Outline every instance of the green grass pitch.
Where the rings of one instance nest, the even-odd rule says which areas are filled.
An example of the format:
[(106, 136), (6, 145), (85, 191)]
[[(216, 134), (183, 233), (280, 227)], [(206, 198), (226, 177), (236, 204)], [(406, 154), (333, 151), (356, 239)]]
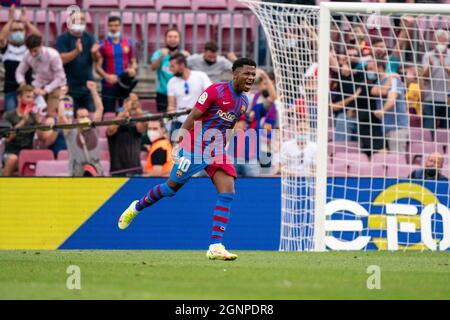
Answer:
[[(397, 299), (450, 299), (450, 253), (412, 252), (339, 252), (313, 253), (254, 251), (237, 251), (239, 258), (236, 262), (208, 261), (202, 251), (0, 251), (0, 299)], [(81, 271), (81, 290), (67, 290), (66, 281), (69, 276), (66, 272), (69, 265), (78, 265)], [(378, 265), (381, 271), (381, 290), (369, 290), (366, 285), (369, 275), (366, 268), (371, 265)]]

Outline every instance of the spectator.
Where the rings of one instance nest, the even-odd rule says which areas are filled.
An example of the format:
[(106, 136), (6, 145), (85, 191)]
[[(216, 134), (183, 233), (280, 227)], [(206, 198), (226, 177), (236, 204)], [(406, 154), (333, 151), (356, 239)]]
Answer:
[(447, 176), (442, 175), (441, 171), (443, 167), (443, 156), (439, 152), (435, 152), (427, 156), (424, 169), (419, 169), (415, 170), (411, 173), (409, 178), (413, 179), (432, 180), (448, 180)]
[(64, 68), (66, 73), (69, 90), (68, 94), (73, 98), (75, 111), (80, 107), (86, 107), (90, 112), (94, 111), (93, 101), (89, 91), (86, 87), (86, 81), (93, 80), (93, 62), (98, 60), (99, 45), (95, 40), (93, 35), (85, 31), (86, 25), (86, 17), (84, 12), (74, 12), (70, 17), (68, 23), (68, 31), (58, 36), (56, 43), (56, 47), (60, 54)]
[[(37, 125), (38, 123), (37, 115), (33, 112), (34, 96), (34, 88), (29, 85), (24, 85), (18, 89), (17, 93), (18, 101), (18, 107), (5, 113), (3, 116), (3, 120), (9, 123), (14, 128), (21, 128), (23, 127)], [(24, 132), (22, 133), (11, 133), (6, 139), (6, 145), (5, 152), (3, 156), (4, 165), (3, 174), (5, 176), (12, 176), (17, 167), (19, 154), (22, 149), (33, 149), (33, 142), (34, 132)]]
[[(17, 105), (17, 99), (16, 92), (19, 86), (15, 76), (17, 68), (24, 57), (27, 49), (25, 43), (25, 39), (26, 31), (31, 34), (40, 35), (40, 33), (30, 22), (27, 18), (25, 10), (19, 11), (12, 6), (9, 11), (9, 19), (0, 32), (0, 51), (3, 56), (3, 61), (5, 73), (4, 78), (4, 107), (5, 111), (9, 111), (15, 109)], [(25, 75), (26, 83), (32, 83), (32, 73), (30, 69)], [(16, 12), (21, 13), (20, 19), (16, 21), (15, 16)]]
[(35, 78), (32, 83), (35, 95), (47, 98), (46, 99), (47, 105), (47, 111), (50, 116), (55, 116), (58, 108), (60, 93), (60, 88), (66, 84), (66, 77), (61, 58), (56, 50), (42, 45), (42, 36), (33, 34), (28, 36), (25, 43), (28, 50), (25, 54), (16, 71), (16, 80), (20, 86), (26, 85), (25, 76), (27, 71), (31, 68), (34, 72)]
[(135, 79), (137, 72), (137, 61), (134, 54), (132, 41), (121, 34), (122, 22), (120, 18), (116, 16), (112, 16), (108, 18), (108, 33), (100, 47), (100, 53), (96, 68), (98, 74), (103, 78), (102, 83), (102, 100), (106, 112), (116, 112), (116, 103), (122, 106), (123, 102), (128, 96), (130, 92), (124, 92), (120, 84), (120, 79), (127, 78), (128, 80)]
[(192, 70), (201, 71), (206, 73), (213, 83), (220, 82), (224, 73), (230, 72), (232, 67), (232, 63), (237, 59), (236, 55), (232, 52), (228, 53), (227, 58), (222, 56), (218, 55), (218, 45), (214, 42), (206, 42), (203, 54), (195, 54), (188, 57), (187, 60), (188, 65)]
[[(58, 130), (37, 131), (37, 135), (38, 141), (41, 145), (44, 148), (52, 150), (55, 158), (57, 158), (58, 152), (62, 150), (66, 150), (67, 148), (65, 141), (64, 134), (62, 129), (56, 129)], [(47, 115), (40, 119), (40, 124), (45, 125), (54, 125), (58, 123), (57, 117)]]
[(173, 161), (171, 157), (172, 147), (169, 140), (166, 136), (163, 122), (159, 120), (154, 121), (148, 121), (147, 134), (148, 138), (151, 144), (148, 148), (149, 153), (148, 154), (144, 170), (145, 176), (168, 176), (173, 166)]
[[(257, 158), (261, 163), (261, 167), (271, 167), (271, 148), (272, 130), (276, 128), (278, 124), (277, 105), (278, 104), (277, 97), (273, 75), (269, 76), (263, 69), (257, 69), (256, 91), (248, 95), (250, 105), (247, 118), (248, 128), (255, 130), (257, 135), (256, 139), (257, 150), (256, 154)], [(261, 159), (260, 154), (265, 157)], [(265, 130), (263, 132), (259, 130), (261, 129)]]
[(168, 81), (174, 76), (170, 70), (170, 64), (169, 60), (171, 56), (179, 52), (183, 53), (186, 57), (190, 54), (186, 51), (181, 51), (179, 48), (181, 37), (181, 33), (177, 29), (171, 28), (166, 31), (165, 36), (165, 47), (154, 52), (151, 58), (151, 66), (152, 70), (156, 71), (158, 81), (156, 90), (157, 110), (159, 112), (166, 112), (168, 107), (167, 90)]
[(404, 77), (406, 85), (406, 96), (408, 105), (408, 109), (410, 114), (422, 115), (421, 96), (421, 89), (419, 84), (418, 73), (417, 67), (414, 65), (410, 65), (405, 68), (404, 73)]
[(334, 114), (335, 122), (335, 141), (357, 141), (356, 101), (364, 89), (362, 73), (356, 69), (357, 62), (352, 61), (353, 54), (357, 56), (357, 50), (353, 52), (349, 50), (347, 55), (338, 55), (339, 70), (336, 74), (333, 70), (332, 75), (331, 89), (332, 93), (332, 102), (331, 107)]
[(384, 131), (388, 147), (391, 152), (397, 152), (402, 153), (406, 152), (409, 133), (409, 120), (405, 95), (405, 89), (403, 84), (397, 75), (388, 75), (385, 70), (385, 65), (384, 61), (378, 61), (377, 65), (379, 81), (377, 86), (373, 86), (371, 89), (371, 94), (376, 97), (378, 97), (377, 104), (377, 110), (373, 113), (378, 119), (382, 119)]
[[(99, 128), (78, 128), (76, 129), (65, 129), (64, 134), (69, 153), (69, 172), (70, 176), (90, 176), (103, 175), (103, 171), (100, 162)], [(92, 120), (101, 122), (103, 114), (103, 106), (102, 101), (98, 93), (96, 84), (92, 81), (88, 81), (87, 86), (92, 96), (95, 108), (95, 112)], [(58, 111), (58, 119), (60, 124), (67, 124), (72, 123), (73, 114), (67, 113), (64, 101), (61, 101)], [(74, 114), (76, 122), (81, 123), (87, 123), (91, 121), (87, 107), (79, 107)]]
[[(147, 129), (147, 123), (145, 122), (134, 123), (123, 125), (112, 125), (108, 126), (106, 133), (108, 141), (111, 163), (110, 170), (112, 176), (126, 176), (132, 174), (142, 174), (142, 169), (140, 159), (141, 136)], [(142, 117), (144, 114), (136, 94), (132, 93), (124, 102), (123, 109), (116, 118), (116, 120), (121, 120), (131, 118)]]
[(283, 143), (281, 147), (280, 156), (280, 162), (283, 164), (295, 164), (295, 168), (288, 174), (293, 174), (297, 176), (313, 177), (315, 173), (315, 165), (317, 149), (317, 144), (313, 142), (310, 133), (308, 122), (303, 118), (297, 119), (297, 134), (294, 138)]
[(450, 49), (448, 48), (449, 42), (449, 32), (441, 29), (435, 32), (437, 43), (435, 49), (426, 53), (423, 57), (423, 69), (422, 76), (426, 78), (427, 87), (423, 95), (423, 127), (429, 129), (433, 129), (437, 127), (444, 128), (450, 128), (450, 110), (447, 104), (447, 95), (450, 91)]
[[(168, 112), (189, 110), (194, 106), (199, 96), (212, 84), (207, 75), (203, 72), (190, 70), (187, 64), (186, 57), (181, 53), (176, 53), (170, 57), (169, 61), (170, 63), (170, 69), (174, 76), (169, 81), (167, 86), (168, 100)], [(186, 119), (188, 115), (183, 115), (172, 121), (171, 134), (176, 130), (180, 128), (182, 124)]]

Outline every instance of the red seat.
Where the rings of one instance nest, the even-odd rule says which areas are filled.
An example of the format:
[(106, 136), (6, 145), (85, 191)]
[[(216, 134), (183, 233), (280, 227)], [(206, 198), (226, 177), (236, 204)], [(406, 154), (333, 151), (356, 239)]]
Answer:
[(411, 143), (414, 142), (422, 142), (426, 141), (430, 142), (434, 139), (432, 139), (432, 134), (430, 130), (419, 128), (410, 128), (410, 132), (409, 139)]
[(69, 151), (67, 150), (60, 150), (57, 155), (57, 161), (61, 161), (68, 160), (69, 158)]
[(255, 17), (250, 15), (235, 14), (235, 15), (228, 14), (216, 15), (216, 21), (215, 21), (218, 26), (218, 32), (222, 34), (222, 51), (225, 52), (232, 51), (237, 52), (241, 52), (243, 49), (243, 40), (246, 39), (246, 51), (251, 52), (252, 44), (253, 40), (252, 35), (252, 30), (255, 26)]
[(35, 175), (39, 177), (48, 176), (69, 176), (69, 161), (66, 160), (62, 161), (55, 161), (41, 160), (37, 162), (36, 167), (36, 171)]
[[(32, 12), (27, 11), (27, 15), (30, 20), (41, 33), (44, 38), (44, 44), (53, 47), (55, 43), (57, 31), (56, 28), (56, 21), (54, 12), (43, 10), (36, 10)], [(48, 36), (46, 33), (46, 25), (48, 25)]]
[(77, 5), (77, 0), (42, 0), (41, 3), (42, 8), (53, 7), (68, 7), (72, 5)]
[(199, 9), (203, 9), (224, 10), (228, 9), (228, 5), (226, 0), (213, 0), (215, 1), (207, 0), (192, 0), (192, 10), (194, 11), (198, 11)]
[(330, 177), (346, 177), (348, 173), (348, 167), (345, 163), (341, 162), (332, 162), (328, 161), (327, 170), (327, 176)]
[(437, 129), (435, 132), (435, 140), (437, 143), (441, 143), (446, 145), (450, 144), (450, 130), (448, 129)]
[(19, 166), (18, 164), (19, 172), (19, 176), (35, 176), (36, 165), (37, 161), (42, 160), (54, 160), (54, 155), (52, 150), (46, 149), (40, 150), (21, 150), (19, 154)]
[(393, 153), (379, 152), (380, 153), (376, 153), (373, 155), (371, 160), (373, 164), (381, 164), (386, 166), (390, 164), (407, 164), (407, 161), (406, 154), (397, 153)]
[(188, 52), (194, 53), (203, 52), (204, 47), (207, 41), (215, 38), (214, 31), (214, 25), (211, 21), (211, 15), (204, 13), (195, 14), (193, 13), (189, 13), (185, 14), (180, 14), (178, 20), (178, 26), (184, 26), (184, 30), (181, 30), (184, 36), (184, 47)]
[(110, 161), (110, 155), (109, 150), (101, 150), (100, 155), (100, 160), (103, 161)]
[(411, 165), (399, 165), (393, 164), (387, 166), (387, 171), (386, 176), (390, 178), (407, 178), (413, 171), (422, 168), (419, 166), (415, 165), (409, 166)]
[(179, 0), (175, 1), (171, 0), (155, 0), (155, 6), (157, 11), (159, 11), (163, 9), (185, 9), (190, 10), (191, 8), (191, 1), (189, 0)]
[(110, 163), (109, 159), (107, 160), (101, 160), (100, 163), (102, 167), (104, 175), (105, 176), (109, 176), (110, 174)]
[(157, 108), (156, 101), (155, 99), (143, 99), (139, 102), (141, 102), (142, 109), (145, 111), (152, 112), (150, 113), (155, 113), (157, 112)]
[(106, 112), (105, 114), (104, 112), (103, 119), (105, 121), (107, 121), (112, 120), (116, 118), (116, 114), (113, 112)]
[(137, 9), (135, 8), (144, 9), (151, 9), (155, 8), (155, 1), (153, 0), (120, 0), (120, 8), (123, 9)]
[(41, 1), (39, 0), (22, 0), (21, 2), (21, 6), (29, 8), (34, 7), (41, 7)]
[(108, 150), (109, 152), (109, 147), (107, 138), (99, 138), (98, 141), (100, 146), (100, 150)]
[(236, 9), (243, 10), (250, 10), (250, 8), (244, 4), (238, 1), (234, 0), (228, 0), (228, 10), (231, 11), (235, 11)]
[(119, 8), (119, 0), (83, 0), (83, 7), (84, 9), (95, 8), (103, 7), (104, 8)]
[(335, 141), (333, 142), (328, 144), (328, 155), (332, 155), (336, 153), (359, 153), (360, 151), (358, 142), (354, 141)]

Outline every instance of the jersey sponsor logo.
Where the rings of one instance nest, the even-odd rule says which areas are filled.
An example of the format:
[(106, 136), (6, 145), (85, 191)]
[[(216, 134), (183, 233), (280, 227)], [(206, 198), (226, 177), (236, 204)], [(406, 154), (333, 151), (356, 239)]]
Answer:
[(233, 122), (235, 121), (236, 117), (233, 113), (227, 112), (221, 111), (223, 110), (218, 110), (216, 114), (219, 115), (220, 118), (229, 122)]
[(209, 93), (205, 92), (199, 97), (198, 102), (198, 103), (203, 105), (207, 99), (208, 98), (208, 94)]

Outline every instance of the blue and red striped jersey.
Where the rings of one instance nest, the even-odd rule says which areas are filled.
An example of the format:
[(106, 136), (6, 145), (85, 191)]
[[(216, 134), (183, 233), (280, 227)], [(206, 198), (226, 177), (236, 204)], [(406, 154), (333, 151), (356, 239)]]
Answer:
[[(119, 43), (114, 43), (111, 39), (107, 37), (101, 42), (100, 52), (103, 58), (103, 68), (107, 74), (114, 74), (119, 76), (131, 65), (131, 61), (134, 57), (133, 45), (130, 39), (124, 37), (120, 39)], [(113, 86), (103, 80), (102, 84), (108, 86)]]

